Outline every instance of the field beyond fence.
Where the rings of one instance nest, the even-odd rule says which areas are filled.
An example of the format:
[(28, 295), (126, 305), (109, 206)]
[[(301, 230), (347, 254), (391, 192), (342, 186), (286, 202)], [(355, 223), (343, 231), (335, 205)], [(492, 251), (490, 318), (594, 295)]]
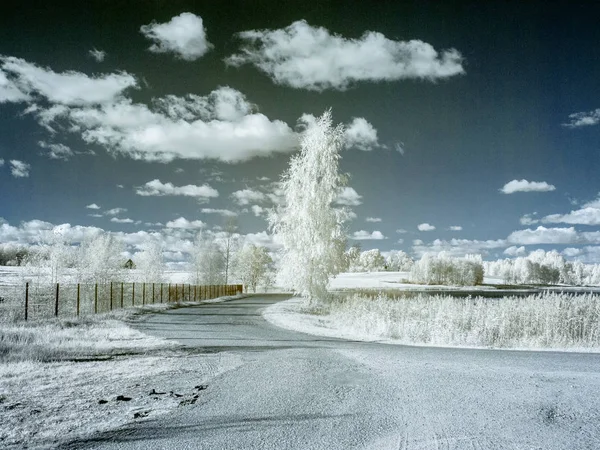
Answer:
[(164, 283), (135, 283), (113, 282), (104, 284), (50, 284), (30, 283), (3, 289), (0, 293), (0, 322), (39, 319), (53, 317), (64, 317), (94, 314), (135, 306), (164, 303), (175, 303), (185, 301), (199, 301), (243, 293), (243, 285), (199, 285)]

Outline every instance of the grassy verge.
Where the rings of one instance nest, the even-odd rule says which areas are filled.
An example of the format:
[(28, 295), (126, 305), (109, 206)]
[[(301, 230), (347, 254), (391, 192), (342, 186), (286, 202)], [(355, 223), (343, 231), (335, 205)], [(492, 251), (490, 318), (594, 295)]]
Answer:
[(575, 349), (600, 348), (600, 296), (593, 294), (544, 293), (518, 297), (489, 298), (477, 297), (458, 298), (453, 296), (418, 294), (393, 297), (381, 292), (376, 297), (358, 294), (337, 297), (313, 313), (326, 318), (329, 325), (361, 337), (376, 339), (390, 339), (404, 343), (447, 346), (460, 346), (543, 349)]

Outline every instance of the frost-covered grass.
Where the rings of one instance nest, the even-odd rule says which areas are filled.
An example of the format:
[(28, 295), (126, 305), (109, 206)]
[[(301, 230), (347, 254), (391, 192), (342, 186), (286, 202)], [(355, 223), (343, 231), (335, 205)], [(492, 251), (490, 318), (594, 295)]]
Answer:
[[(200, 394), (194, 388), (220, 373), (239, 364), (238, 358), (232, 355), (189, 355), (181, 351), (177, 343), (144, 334), (128, 326), (125, 320), (134, 320), (141, 314), (163, 309), (200, 304), (194, 301), (179, 304), (159, 304), (72, 319), (54, 319), (15, 323), (0, 323), (0, 444), (0, 448), (47, 447), (60, 446), (61, 441), (78, 438), (113, 428), (131, 421), (151, 419), (174, 408), (195, 402), (194, 396)], [(119, 394), (128, 397), (128, 401), (117, 401)], [(223, 301), (226, 297), (201, 303)]]
[(498, 298), (470, 297), (462, 298), (446, 295), (435, 295), (407, 293), (402, 296), (391, 297), (384, 292), (374, 296), (356, 294), (335, 296), (332, 301), (316, 309), (308, 310), (299, 302), (293, 302), (286, 306), (274, 305), (275, 309), (264, 314), (267, 319), (278, 325), (315, 334), (363, 340), (384, 340), (400, 344), (446, 346), (510, 348), (515, 349), (600, 350), (600, 295), (590, 294), (542, 293), (528, 296), (513, 296)]

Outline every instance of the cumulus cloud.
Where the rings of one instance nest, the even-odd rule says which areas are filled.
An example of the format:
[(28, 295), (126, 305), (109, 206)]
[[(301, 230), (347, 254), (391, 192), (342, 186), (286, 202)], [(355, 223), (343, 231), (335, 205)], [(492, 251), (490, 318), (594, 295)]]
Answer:
[(88, 52), (90, 56), (96, 60), (98, 62), (103, 62), (106, 56), (106, 52), (101, 50), (98, 50), (94, 48)]
[(408, 231), (404, 229), (396, 229), (396, 233), (403, 234), (408, 233)]
[(362, 196), (357, 193), (353, 188), (349, 187), (344, 187), (338, 195), (335, 201), (338, 205), (353, 206), (357, 206), (362, 204)]
[[(80, 72), (72, 71), (57, 73), (48, 68), (43, 68), (19, 58), (7, 56), (0, 56), (0, 69), (13, 86), (27, 98), (42, 98), (52, 103), (74, 106), (94, 105), (113, 102), (122, 95), (125, 90), (137, 86), (136, 78), (125, 72), (93, 76), (89, 76)], [(2, 95), (2, 79), (0, 75), (0, 99)]]
[(19, 88), (13, 81), (8, 79), (6, 74), (0, 69), (0, 103), (14, 103), (26, 101), (30, 99), (29, 95), (19, 89)]
[(10, 160), (11, 174), (16, 178), (29, 177), (29, 173), (31, 166), (23, 161), (17, 160)]
[(70, 147), (60, 143), (48, 143), (44, 141), (39, 141), (38, 144), (41, 147), (47, 150), (46, 157), (47, 155), (50, 159), (67, 160), (75, 154)]
[(375, 223), (382, 222), (382, 220), (381, 218), (373, 217), (368, 217), (364, 220), (367, 222)]
[(0, 159), (0, 166), (1, 168), (4, 164), (4, 159)]
[(402, 41), (390, 40), (380, 33), (367, 30), (359, 39), (351, 39), (333, 34), (323, 27), (314, 27), (302, 20), (294, 22), (284, 29), (243, 31), (237, 35), (243, 42), (240, 52), (229, 57), (224, 61), (229, 65), (237, 67), (246, 64), (251, 64), (269, 76), (276, 83), (293, 87), (319, 91), (329, 88), (343, 90), (356, 82), (365, 81), (375, 82), (408, 79), (423, 79), (432, 81), (464, 73), (461, 54), (455, 49), (445, 50), (440, 53), (429, 44), (420, 40)]
[(534, 218), (534, 216), (538, 214), (534, 212), (535, 213), (530, 214), (526, 214), (520, 218), (520, 223), (523, 225), (531, 225), (535, 224), (539, 222), (540, 221)]
[(437, 239), (429, 244), (425, 244), (422, 240), (417, 240), (413, 241), (413, 252), (419, 257), (426, 253), (433, 252), (438, 253), (442, 251), (446, 252), (452, 256), (463, 256), (466, 254), (486, 254), (491, 250), (506, 247), (506, 240), (486, 240), (484, 241), (478, 240), (458, 239), (444, 240)]
[(365, 151), (369, 151), (379, 146), (377, 131), (365, 118), (354, 118), (352, 122), (346, 126), (344, 134), (345, 146), (351, 148), (356, 148)]
[(267, 198), (266, 194), (255, 190), (249, 189), (242, 189), (244, 190), (239, 190), (232, 193), (231, 196), (236, 203), (241, 206), (249, 205), (250, 203), (257, 202), (265, 201)]
[(140, 27), (140, 31), (145, 37), (155, 43), (148, 50), (155, 53), (172, 53), (183, 60), (190, 61), (196, 60), (208, 52), (214, 46), (207, 40), (206, 31), (201, 17), (188, 12), (184, 12), (165, 23), (158, 23), (154, 22)]
[(451, 231), (462, 231), (462, 226), (450, 226), (449, 229)]
[(417, 226), (417, 227), (419, 231), (432, 231), (436, 229), (436, 227), (427, 223), (422, 223)]
[(510, 234), (507, 240), (509, 243), (519, 245), (546, 244), (572, 244), (578, 242), (578, 234), (574, 228), (575, 227), (565, 228), (548, 228), (540, 226), (536, 229), (528, 229), (516, 231)]
[(110, 220), (111, 222), (123, 224), (127, 224), (134, 223), (134, 220), (133, 220), (129, 218), (122, 218), (112, 217)]
[(520, 180), (515, 179), (505, 184), (499, 191), (505, 194), (512, 194), (518, 192), (547, 192), (555, 190), (555, 186), (551, 185), (546, 182), (531, 182), (524, 179)]
[(578, 128), (580, 127), (597, 125), (600, 121), (600, 108), (598, 109), (586, 112), (580, 112), (574, 113), (569, 115), (569, 122), (562, 124), (562, 125), (568, 128)]
[(351, 239), (356, 240), (379, 240), (388, 239), (379, 231), (374, 231), (370, 234), (369, 232), (364, 230), (359, 230), (361, 231), (357, 231), (352, 234)]
[(101, 209), (100, 206), (94, 203), (90, 204), (85, 207), (88, 209), (98, 210)]
[(259, 205), (252, 205), (251, 210), (253, 214), (257, 217), (259, 217), (266, 212), (267, 212), (267, 209), (264, 208)]
[(110, 152), (126, 155), (133, 158), (151, 161), (169, 162), (176, 158), (189, 159), (215, 159), (230, 163), (244, 161), (256, 156), (268, 156), (274, 153), (287, 153), (299, 148), (298, 135), (284, 122), (277, 120), (272, 121), (264, 115), (254, 111), (254, 106), (249, 103), (243, 94), (229, 87), (220, 87), (206, 96), (189, 95), (182, 97), (171, 95), (153, 100), (152, 107), (144, 104), (137, 104), (128, 99), (96, 107), (72, 109), (62, 116), (70, 123), (70, 129), (80, 130), (84, 142), (102, 145)]
[(545, 216), (540, 220), (544, 223), (564, 223), (569, 224), (592, 225), (600, 225), (600, 197), (598, 199), (585, 203), (582, 207), (567, 214), (554, 214)]
[(116, 208), (114, 208), (104, 211), (104, 215), (106, 215), (115, 216), (124, 212), (128, 212), (126, 208), (118, 207)]
[(200, 201), (204, 202), (219, 195), (217, 190), (205, 184), (201, 186), (193, 185), (176, 186), (169, 182), (165, 183), (161, 182), (159, 179), (155, 179), (146, 183), (136, 189), (136, 194), (142, 196), (184, 196), (197, 198)]
[(196, 220), (190, 221), (183, 217), (177, 219), (166, 223), (166, 228), (185, 229), (199, 229), (204, 227), (205, 223), (200, 220)]
[(511, 246), (506, 249), (502, 252), (508, 256), (514, 257), (521, 256), (526, 255), (526, 251), (524, 246), (516, 247), (518, 246)]
[(224, 217), (234, 217), (238, 215), (236, 212), (230, 210), (224, 209), (203, 208), (202, 207), (201, 212), (207, 214), (215, 214), (220, 215)]

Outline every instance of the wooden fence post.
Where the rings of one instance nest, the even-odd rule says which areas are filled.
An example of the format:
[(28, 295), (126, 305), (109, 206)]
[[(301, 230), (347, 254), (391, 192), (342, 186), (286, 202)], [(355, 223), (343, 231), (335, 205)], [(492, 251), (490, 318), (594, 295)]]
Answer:
[(168, 301), (170, 304), (171, 300), (171, 283), (169, 283), (168, 286)]
[(155, 283), (152, 283), (152, 302), (154, 305), (155, 301)]
[(188, 301), (191, 301), (191, 285), (188, 284)]
[(124, 284), (125, 283), (121, 282), (121, 288), (120, 305), (122, 309), (124, 306)]
[(76, 313), (78, 317), (80, 314), (80, 285), (78, 282), (77, 286), (77, 290), (76, 309)]
[(147, 283), (143, 282), (142, 299), (142, 305), (145, 305), (145, 296), (146, 288), (146, 284)]
[(59, 283), (56, 283), (56, 287), (55, 302), (55, 317), (58, 317), (59, 301)]
[(97, 314), (98, 310), (98, 285), (96, 282), (95, 286), (95, 290), (94, 305), (94, 313)]
[(162, 305), (163, 301), (163, 283), (161, 283), (160, 286), (160, 302)]
[(110, 311), (114, 310), (113, 309), (113, 282), (110, 282)]
[(176, 282), (175, 287), (175, 302), (176, 302), (180, 301), (178, 299), (178, 285)]
[(132, 285), (132, 306), (136, 305), (135, 304), (135, 282), (133, 282)]
[(28, 319), (28, 310), (29, 292), (29, 284), (27, 281), (26, 285), (25, 294), (25, 321), (29, 320)]

